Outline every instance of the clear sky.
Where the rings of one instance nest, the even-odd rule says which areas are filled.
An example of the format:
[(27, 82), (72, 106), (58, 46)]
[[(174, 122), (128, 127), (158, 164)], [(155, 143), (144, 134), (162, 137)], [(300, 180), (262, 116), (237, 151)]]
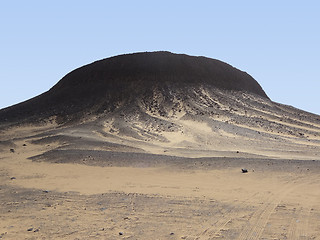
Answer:
[(315, 113), (320, 114), (320, 1), (272, 0), (268, 1), (228, 0), (193, 1), (183, 0), (141, 1), (137, 0), (99, 1), (66, 0), (44, 1), (20, 0), (0, 1), (0, 108), (6, 107), (38, 95), (48, 90), (70, 71), (97, 60), (125, 53), (162, 50), (199, 56), (204, 56), (224, 61), (252, 75), (262, 86), (272, 100)]

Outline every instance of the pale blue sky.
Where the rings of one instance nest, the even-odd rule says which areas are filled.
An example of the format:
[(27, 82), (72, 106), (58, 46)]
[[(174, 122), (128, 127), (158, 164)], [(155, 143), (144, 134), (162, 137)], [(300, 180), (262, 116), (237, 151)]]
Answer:
[(66, 74), (76, 68), (100, 59), (120, 54), (143, 51), (165, 50), (177, 53), (206, 56), (224, 61), (252, 75), (262, 86), (272, 100), (297, 107), (320, 115), (320, 68), (319, 64), (320, 48), (320, 1), (274, 1), (241, 1), (237, 0), (214, 1), (166, 1), (120, 1), (74, 1), (68, 0), (42, 1), (11, 1), (0, 1), (0, 109), (28, 99), (48, 90)]

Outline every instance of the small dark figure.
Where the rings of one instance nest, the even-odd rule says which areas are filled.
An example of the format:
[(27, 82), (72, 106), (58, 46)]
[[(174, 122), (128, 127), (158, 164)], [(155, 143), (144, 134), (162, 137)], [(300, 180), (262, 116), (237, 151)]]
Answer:
[(240, 169), (242, 170), (242, 173), (247, 173), (248, 171), (248, 170), (244, 168)]

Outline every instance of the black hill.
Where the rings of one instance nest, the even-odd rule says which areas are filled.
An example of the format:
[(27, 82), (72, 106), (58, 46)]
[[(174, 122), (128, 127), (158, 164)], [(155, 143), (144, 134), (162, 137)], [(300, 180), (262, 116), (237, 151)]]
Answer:
[(71, 118), (75, 118), (80, 117), (88, 112), (97, 113), (108, 111), (113, 111), (120, 103), (131, 104), (139, 99), (151, 96), (154, 89), (160, 89), (163, 93), (178, 90), (183, 91), (190, 87), (197, 88), (203, 86), (208, 86), (221, 89), (239, 91), (251, 93), (268, 99), (268, 97), (259, 84), (250, 75), (231, 66), (221, 61), (204, 57), (197, 57), (180, 54), (175, 54), (168, 52), (144, 52), (142, 53), (126, 54), (108, 58), (81, 67), (69, 73), (48, 91), (40, 95), (22, 103), (0, 110), (0, 122), (10, 122), (24, 119), (30, 121), (41, 118), (47, 118), (51, 116), (59, 116)]

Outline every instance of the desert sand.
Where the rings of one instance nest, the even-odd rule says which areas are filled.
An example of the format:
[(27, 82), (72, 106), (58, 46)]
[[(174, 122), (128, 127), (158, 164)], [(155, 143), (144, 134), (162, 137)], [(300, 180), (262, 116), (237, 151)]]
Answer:
[[(70, 142), (53, 139), (51, 143), (44, 141), (46, 133), (52, 133), (58, 126), (49, 124), (40, 128), (27, 126), (2, 132), (1, 165), (0, 177), (1, 181), (0, 194), (1, 198), (0, 213), (0, 236), (4, 239), (319, 239), (320, 231), (320, 164), (318, 160), (299, 160), (264, 157), (262, 153), (254, 158), (250, 155), (233, 152), (216, 153), (217, 157), (192, 158), (162, 155), (158, 158), (148, 154), (141, 162), (138, 155), (134, 158), (128, 151), (129, 157), (119, 156), (120, 160), (102, 162), (87, 150), (82, 149), (86, 154), (79, 159), (67, 159), (63, 162), (59, 161), (40, 161), (37, 156), (59, 149), (66, 149)], [(166, 147), (173, 151), (172, 145), (180, 143), (179, 133), (167, 133), (170, 137)], [(95, 135), (97, 142), (102, 136), (98, 134), (89, 136), (85, 131), (82, 136), (82, 142), (87, 136), (89, 146)], [(193, 128), (198, 132), (206, 127), (202, 123)], [(249, 173), (242, 173), (240, 168), (247, 168)], [(97, 146), (95, 151), (101, 154), (101, 146)], [(63, 129), (67, 135), (69, 129)], [(155, 147), (149, 147), (151, 152)], [(176, 155), (181, 155), (181, 149)], [(77, 138), (81, 135), (78, 131)]]

